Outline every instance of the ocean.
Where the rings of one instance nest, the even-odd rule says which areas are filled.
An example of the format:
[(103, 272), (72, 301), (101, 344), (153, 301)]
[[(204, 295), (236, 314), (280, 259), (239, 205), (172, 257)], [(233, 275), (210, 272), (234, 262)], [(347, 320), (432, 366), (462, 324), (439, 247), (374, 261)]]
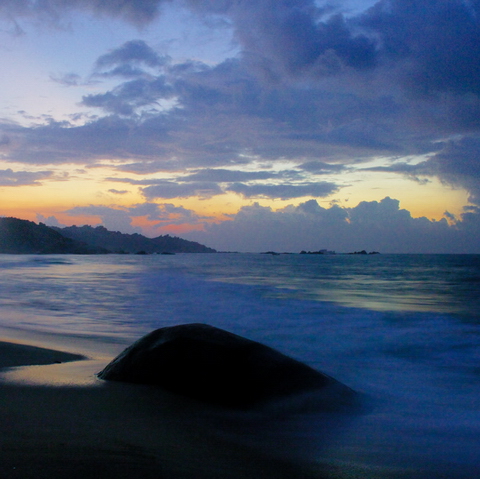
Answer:
[(204, 322), (263, 343), (304, 362), (346, 384), (360, 394), (366, 406), (350, 415), (322, 412), (306, 406), (293, 411), (286, 406), (276, 421), (249, 421), (223, 432), (230, 439), (276, 454), (363, 471), (356, 478), (408, 477), (414, 479), (471, 479), (480, 476), (480, 255), (283, 255), (222, 253), (210, 254), (77, 256), (73, 255), (0, 255), (0, 328), (85, 339), (122, 348), (153, 329), (183, 323)]

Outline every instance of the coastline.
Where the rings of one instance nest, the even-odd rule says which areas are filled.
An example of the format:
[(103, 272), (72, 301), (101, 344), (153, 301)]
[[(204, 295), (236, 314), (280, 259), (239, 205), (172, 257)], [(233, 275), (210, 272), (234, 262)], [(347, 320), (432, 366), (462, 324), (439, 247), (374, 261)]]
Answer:
[(323, 477), (293, 462), (263, 454), (244, 445), (237, 444), (217, 433), (212, 417), (219, 417), (208, 408), (152, 387), (101, 381), (94, 375), (105, 361), (78, 354), (24, 344), (1, 337), (0, 342), (0, 473), (1, 478), (74, 479), (112, 478), (201, 479), (206, 478), (245, 479), (255, 477), (265, 479), (317, 479)]
[[(96, 376), (126, 345), (108, 338), (63, 335), (46, 332), (0, 327), (0, 478), (5, 479), (173, 479), (348, 479), (355, 477), (371, 479), (434, 479), (430, 472), (371, 466), (367, 464), (338, 462), (322, 454), (323, 459), (309, 453), (310, 442), (287, 413), (259, 410), (249, 412), (225, 410), (170, 393), (157, 387), (100, 380)], [(340, 443), (326, 447), (343, 447)], [(327, 418), (326, 427), (333, 425)]]

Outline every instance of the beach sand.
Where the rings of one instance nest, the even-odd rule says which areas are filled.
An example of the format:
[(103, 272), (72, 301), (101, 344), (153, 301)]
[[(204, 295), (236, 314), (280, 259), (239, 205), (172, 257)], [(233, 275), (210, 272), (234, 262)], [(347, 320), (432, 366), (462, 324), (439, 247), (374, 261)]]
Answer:
[(274, 479), (319, 478), (323, 476), (293, 461), (275, 457), (233, 440), (235, 433), (232, 429), (217, 427), (222, 420), (222, 414), (203, 406), (153, 387), (101, 381), (94, 376), (105, 364), (105, 358), (84, 358), (83, 352), (63, 352), (53, 349), (27, 345), (9, 341), (0, 341), (0, 478), (5, 479), (16, 478), (57, 479), (148, 478), (165, 479), (224, 479), (257, 478)]

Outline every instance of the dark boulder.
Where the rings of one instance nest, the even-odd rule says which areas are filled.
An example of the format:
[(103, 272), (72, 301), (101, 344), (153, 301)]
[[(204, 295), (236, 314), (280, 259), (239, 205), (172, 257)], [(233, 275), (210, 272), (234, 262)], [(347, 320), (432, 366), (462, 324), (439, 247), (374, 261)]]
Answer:
[(233, 408), (245, 409), (273, 400), (297, 394), (321, 390), (339, 398), (352, 395), (353, 391), (332, 378), (267, 346), (217, 328), (203, 324), (188, 324), (158, 329), (140, 339), (125, 350), (98, 374), (100, 379), (161, 386), (166, 390), (206, 402)]

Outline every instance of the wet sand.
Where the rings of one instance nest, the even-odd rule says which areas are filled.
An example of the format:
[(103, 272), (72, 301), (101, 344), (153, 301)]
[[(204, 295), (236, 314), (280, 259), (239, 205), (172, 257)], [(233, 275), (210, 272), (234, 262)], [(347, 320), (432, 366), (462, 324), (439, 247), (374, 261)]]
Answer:
[(104, 359), (84, 359), (83, 355), (3, 341), (0, 346), (0, 474), (2, 478), (96, 479), (111, 478), (201, 479), (205, 478), (246, 479), (319, 478), (323, 476), (303, 465), (264, 453), (231, 440), (232, 430), (226, 436), (219, 432), (222, 415), (189, 400), (151, 387), (100, 381), (95, 375), (105, 364)]

